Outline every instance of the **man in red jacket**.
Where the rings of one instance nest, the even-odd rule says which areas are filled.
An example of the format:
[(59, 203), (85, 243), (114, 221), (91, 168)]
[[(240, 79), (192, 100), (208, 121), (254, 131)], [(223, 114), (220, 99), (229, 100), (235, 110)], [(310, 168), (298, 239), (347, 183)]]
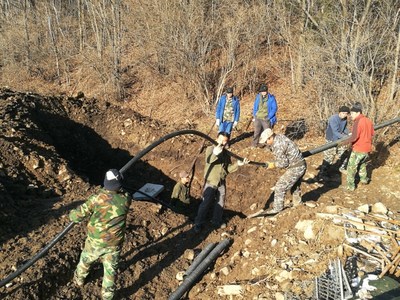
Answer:
[(359, 167), (360, 184), (368, 184), (369, 180), (366, 167), (366, 162), (368, 158), (368, 154), (372, 149), (372, 137), (374, 134), (374, 130), (372, 121), (362, 114), (362, 105), (357, 101), (350, 110), (351, 117), (353, 121), (353, 125), (351, 137), (347, 142), (352, 144), (352, 152), (350, 156), (347, 168), (347, 190), (351, 191), (355, 191), (355, 176)]

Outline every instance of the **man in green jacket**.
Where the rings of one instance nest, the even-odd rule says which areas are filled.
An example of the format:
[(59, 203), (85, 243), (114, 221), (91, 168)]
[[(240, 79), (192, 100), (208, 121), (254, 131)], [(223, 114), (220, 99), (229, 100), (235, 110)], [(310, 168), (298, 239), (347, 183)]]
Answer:
[(233, 164), (229, 155), (225, 149), (229, 141), (229, 135), (225, 132), (219, 132), (217, 140), (218, 146), (210, 146), (206, 149), (204, 177), (205, 179), (205, 185), (203, 190), (202, 201), (199, 207), (195, 221), (194, 232), (200, 232), (206, 220), (207, 213), (211, 206), (214, 206), (213, 210), (213, 214), (211, 222), (215, 228), (223, 228), (227, 226), (222, 220), (225, 196), (226, 186), (225, 180), (227, 175), (238, 170), (238, 167), (248, 163), (250, 161), (246, 158), (242, 161), (237, 161), (237, 163)]
[(176, 208), (179, 212), (188, 212), (188, 209), (190, 205), (190, 197), (189, 188), (188, 184), (190, 180), (190, 176), (186, 171), (182, 170), (179, 174), (180, 179), (175, 185), (173, 189), (173, 191), (171, 195), (171, 205)]
[(125, 232), (127, 215), (131, 202), (131, 197), (121, 191), (122, 181), (122, 176), (117, 169), (112, 169), (106, 172), (104, 183), (104, 187), (96, 194), (89, 197), (87, 201), (76, 209), (70, 212), (69, 217), (72, 222), (80, 222), (85, 218), (90, 216), (87, 227), (87, 236), (84, 248), (81, 254), (79, 262), (74, 275), (74, 281), (76, 285), (83, 286), (85, 278), (87, 277), (91, 265), (98, 259), (102, 262), (104, 271), (102, 286), (102, 299), (109, 300), (113, 299), (115, 290), (115, 278)]

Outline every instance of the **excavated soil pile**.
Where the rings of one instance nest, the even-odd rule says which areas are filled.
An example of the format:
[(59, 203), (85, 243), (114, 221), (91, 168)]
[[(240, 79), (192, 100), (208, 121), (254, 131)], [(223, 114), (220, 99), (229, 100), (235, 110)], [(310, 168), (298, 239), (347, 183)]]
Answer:
[[(187, 299), (213, 299), (226, 296), (218, 295), (218, 287), (230, 284), (240, 285), (242, 289), (239, 299), (273, 299), (289, 294), (300, 299), (312, 298), (315, 278), (326, 271), (330, 260), (347, 255), (340, 250), (345, 237), (343, 228), (334, 225), (332, 220), (317, 217), (317, 213), (325, 213), (333, 208), (344, 207), (351, 211), (361, 205), (381, 202), (388, 210), (391, 218), (398, 219), (400, 170), (398, 143), (393, 142), (390, 147), (382, 147), (373, 156), (370, 166), (372, 181), (368, 186), (360, 186), (353, 194), (338, 189), (344, 177), (335, 170), (329, 181), (322, 183), (316, 181), (317, 168), (322, 160), (321, 154), (307, 158), (308, 168), (302, 188), (305, 205), (287, 209), (273, 218), (245, 218), (251, 214), (270, 205), (272, 189), (281, 172), (249, 164), (227, 178), (226, 216), (227, 228), (220, 229), (207, 228), (198, 235), (192, 231), (192, 220), (200, 200), (204, 161), (203, 152), (197, 157), (203, 140), (197, 136), (185, 135), (164, 142), (147, 154), (126, 172), (126, 187), (133, 191), (148, 183), (164, 184), (165, 190), (157, 197), (168, 204), (171, 191), (180, 170), (189, 168), (195, 160), (195, 169), (191, 192), (193, 199), (191, 211), (179, 214), (159, 204), (145, 201), (134, 201), (129, 214), (126, 240), (124, 244), (117, 283), (117, 299), (166, 299), (179, 285), (176, 275), (190, 266), (193, 252), (197, 254), (208, 244), (227, 238), (232, 240), (231, 244), (187, 294)], [(167, 134), (182, 129), (187, 129), (183, 125), (153, 120), (121, 106), (92, 99), (65, 97), (48, 97), (2, 89), (0, 93), (0, 243), (0, 279), (4, 278), (24, 264), (69, 224), (68, 212), (79, 205), (101, 184), (104, 172), (110, 168), (121, 168), (146, 146)], [(0, 299), (99, 299), (103, 268), (96, 264), (83, 288), (77, 288), (71, 281), (85, 237), (85, 223), (77, 225), (39, 261), (5, 287), (0, 288)], [(251, 134), (236, 130), (230, 150), (237, 155), (261, 162), (272, 158), (267, 149), (249, 149)], [(297, 141), (303, 151), (323, 143), (323, 139), (307, 136)], [(283, 133), (285, 127), (278, 126)]]

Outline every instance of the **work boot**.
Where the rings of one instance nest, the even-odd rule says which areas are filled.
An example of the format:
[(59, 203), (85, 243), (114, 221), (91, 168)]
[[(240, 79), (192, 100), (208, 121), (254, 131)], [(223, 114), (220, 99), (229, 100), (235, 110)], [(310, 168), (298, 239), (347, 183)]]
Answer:
[(80, 279), (78, 279), (78, 278), (74, 276), (73, 279), (74, 284), (79, 287), (82, 287), (84, 285), (84, 281)]
[(200, 233), (202, 229), (202, 226), (198, 224), (197, 224), (193, 226), (193, 231), (196, 233)]
[(275, 215), (282, 211), (282, 208), (281, 210), (273, 208), (274, 209), (272, 209), (265, 211), (265, 215)]
[(302, 204), (302, 198), (300, 193), (295, 193), (292, 195), (292, 199), (293, 207), (294, 207), (298, 206)]
[(211, 223), (215, 230), (216, 229), (225, 229), (226, 227), (226, 223), (222, 222), (219, 222), (211, 221)]
[(351, 192), (355, 191), (355, 187), (348, 186), (346, 185), (342, 185), (341, 188), (342, 189), (346, 191), (350, 191)]
[(361, 180), (360, 183), (362, 185), (368, 185), (369, 183), (369, 181), (367, 180)]

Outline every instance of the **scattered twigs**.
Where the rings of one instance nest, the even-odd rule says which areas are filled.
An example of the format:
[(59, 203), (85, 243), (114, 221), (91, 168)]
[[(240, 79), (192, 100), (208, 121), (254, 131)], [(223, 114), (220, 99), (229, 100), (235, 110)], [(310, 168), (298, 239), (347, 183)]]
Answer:
[[(382, 265), (382, 270), (379, 277), (383, 277), (387, 273), (393, 274), (398, 277), (400, 276), (400, 229), (396, 226), (400, 225), (399, 221), (386, 218), (370, 214), (366, 214), (356, 211), (351, 214), (347, 214), (342, 215), (329, 213), (317, 213), (317, 216), (323, 218), (330, 218), (336, 223), (335, 226), (339, 226), (347, 230), (356, 232), (363, 235), (377, 236), (385, 240), (384, 244), (376, 243), (373, 241), (363, 238), (360, 244), (365, 243), (367, 251), (348, 244), (344, 244), (342, 245), (350, 249), (371, 259), (378, 261)], [(384, 227), (383, 221), (390, 225), (391, 229)], [(341, 225), (337, 224), (341, 221)]]
[(344, 243), (343, 245), (348, 248), (353, 250), (354, 251), (362, 254), (366, 256), (375, 260), (376, 260), (382, 264), (382, 260), (381, 259), (370, 254), (362, 250), (349, 245)]
[(352, 227), (343, 227), (343, 226), (338, 224), (334, 224), (334, 225), (345, 229), (346, 230), (354, 231), (362, 233), (370, 234), (379, 236), (383, 238), (392, 238), (392, 236), (386, 235), (384, 234), (371, 231), (364, 230)]

